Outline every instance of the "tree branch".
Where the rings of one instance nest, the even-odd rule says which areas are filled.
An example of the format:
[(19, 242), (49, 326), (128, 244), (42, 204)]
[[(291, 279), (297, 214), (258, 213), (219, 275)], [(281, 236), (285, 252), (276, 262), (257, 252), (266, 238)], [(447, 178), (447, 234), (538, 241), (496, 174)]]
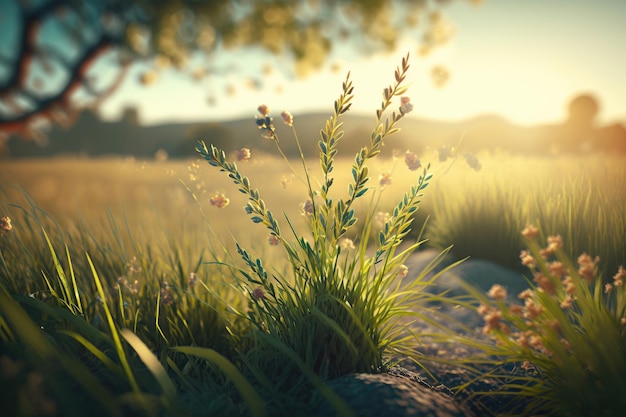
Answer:
[(37, 100), (34, 109), (17, 116), (0, 117), (0, 130), (12, 134), (17, 133), (25, 129), (28, 124), (37, 117), (49, 118), (53, 110), (57, 107), (65, 108), (70, 107), (70, 97), (83, 83), (87, 72), (97, 59), (111, 47), (119, 42), (109, 36), (102, 36), (99, 41), (87, 49), (71, 70), (65, 86), (57, 93), (44, 99)]

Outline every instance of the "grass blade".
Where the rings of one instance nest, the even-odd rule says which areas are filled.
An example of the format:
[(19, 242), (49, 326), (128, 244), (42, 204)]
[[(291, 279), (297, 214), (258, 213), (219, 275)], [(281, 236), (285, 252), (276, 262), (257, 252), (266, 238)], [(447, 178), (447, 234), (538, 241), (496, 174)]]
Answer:
[(255, 417), (264, 417), (267, 415), (263, 401), (245, 377), (229, 360), (214, 350), (209, 348), (186, 346), (182, 347), (174, 347), (169, 350), (208, 360), (217, 365), (220, 369), (233, 383), (241, 395), (248, 407), (251, 413)]
[(154, 376), (161, 388), (170, 405), (177, 403), (176, 389), (163, 366), (151, 350), (142, 342), (140, 338), (128, 329), (122, 329), (120, 332), (122, 336), (133, 348), (137, 353), (139, 357)]

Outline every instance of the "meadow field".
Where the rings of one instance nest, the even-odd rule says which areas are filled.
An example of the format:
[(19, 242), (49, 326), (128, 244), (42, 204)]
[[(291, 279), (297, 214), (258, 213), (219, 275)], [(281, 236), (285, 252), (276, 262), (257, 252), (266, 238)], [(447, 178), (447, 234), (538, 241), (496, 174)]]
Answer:
[[(11, 415), (80, 415), (97, 404), (95, 415), (308, 415), (311, 389), (317, 390), (342, 415), (353, 415), (334, 394), (324, 389), (324, 380), (354, 372), (375, 372), (409, 354), (419, 363), (426, 363), (417, 340), (408, 338), (399, 325), (404, 306), (394, 304), (401, 298), (413, 311), (430, 298), (417, 289), (426, 272), (401, 269), (413, 249), (434, 248), (456, 261), (469, 257), (487, 260), (534, 277), (520, 261), (520, 251), (529, 246), (521, 232), (531, 224), (540, 228), (540, 239), (561, 235), (563, 262), (584, 253), (597, 256), (598, 294), (626, 259), (626, 172), (623, 158), (608, 155), (516, 156), (495, 151), (475, 155), (480, 166), (454, 154), (444, 162), (435, 149), (418, 156), (428, 171), (408, 169), (402, 149), (395, 158), (367, 160), (369, 193), (359, 193), (359, 172), (352, 157), (338, 156), (331, 170), (317, 159), (306, 161), (306, 175), (299, 160), (286, 161), (266, 154), (255, 154), (231, 167), (237, 155), (226, 155), (224, 161), (207, 149), (203, 159), (60, 158), (5, 161), (0, 165), (0, 217), (11, 219), (0, 238), (0, 328), (2, 369), (0, 399)], [(330, 228), (325, 224), (331, 217), (323, 208), (353, 203), (354, 213), (346, 209)], [(510, 347), (510, 362), (522, 361), (524, 354), (551, 370), (536, 349), (518, 353)], [(626, 314), (622, 294), (608, 304), (618, 319)], [(398, 275), (416, 284), (394, 295), (393, 284)], [(335, 178), (328, 196), (308, 190), (327, 187), (330, 170)], [(580, 293), (580, 314), (597, 307)], [(536, 375), (522, 380), (541, 391), (543, 380)], [(492, 358), (504, 352), (472, 341)], [(476, 309), (477, 305), (463, 299), (458, 304)], [(487, 303), (486, 294), (475, 294), (475, 299)], [(312, 213), (326, 213), (324, 219), (310, 217)], [(519, 381), (508, 388), (520, 393)], [(317, 209), (305, 203), (313, 196)], [(490, 292), (498, 303), (503, 298)]]
[[(415, 232), (426, 222), (424, 237), (429, 240), (423, 247), (443, 249), (453, 244), (452, 253), (459, 259), (469, 256), (492, 261), (509, 268), (525, 271), (519, 260), (519, 253), (524, 244), (519, 232), (527, 223), (540, 224), (545, 234), (562, 234), (571, 257), (584, 251), (601, 257), (601, 265), (607, 272), (617, 270), (626, 253), (626, 174), (623, 157), (603, 154), (534, 157), (492, 153), (479, 154), (481, 170), (474, 170), (461, 158), (439, 162), (436, 151), (421, 156), (423, 163), (431, 163), (433, 179), (415, 218)], [(109, 234), (114, 227), (124, 227), (146, 243), (165, 237), (176, 241), (197, 241), (198, 248), (232, 244), (231, 235), (247, 244), (258, 245), (267, 240), (262, 229), (253, 230), (240, 217), (247, 198), (232, 187), (228, 178), (205, 167), (201, 159), (155, 161), (118, 158), (82, 159), (62, 158), (4, 161), (0, 169), (2, 203), (7, 206), (3, 213), (17, 220), (24, 212), (33, 209), (53, 223), (56, 229), (74, 230), (82, 223), (94, 234)], [(286, 215), (300, 231), (305, 222), (299, 220), (307, 194), (301, 182), (281, 159), (263, 153), (239, 165), (243, 173), (253, 179), (268, 205), (280, 213), (280, 222)], [(403, 153), (398, 152), (399, 158), (370, 161), (370, 172), (374, 180), (384, 173), (390, 175), (391, 184), (378, 187), (382, 192), (378, 197), (380, 213), (390, 212), (397, 201), (418, 176), (404, 167)], [(343, 157), (337, 161), (336, 193), (347, 191), (351, 159)], [(223, 193), (231, 202), (222, 209), (210, 204), (210, 197)], [(313, 178), (319, 182), (318, 162), (311, 159), (308, 163)], [(372, 202), (359, 201), (361, 212)]]

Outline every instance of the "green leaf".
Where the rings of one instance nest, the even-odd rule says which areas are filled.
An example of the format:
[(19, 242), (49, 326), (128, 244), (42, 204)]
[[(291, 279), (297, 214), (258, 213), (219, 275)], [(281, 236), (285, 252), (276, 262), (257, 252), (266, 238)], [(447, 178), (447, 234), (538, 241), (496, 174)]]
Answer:
[(289, 347), (279, 340), (265, 333), (258, 332), (257, 334), (259, 338), (263, 339), (268, 343), (284, 354), (289, 359), (296, 364), (296, 365), (318, 391), (334, 407), (338, 414), (344, 417), (356, 417), (354, 413), (347, 405), (341, 397), (328, 387), (320, 377)]
[(124, 339), (131, 345), (138, 355), (141, 360), (156, 379), (163, 393), (168, 400), (170, 405), (178, 404), (176, 389), (163, 366), (151, 350), (142, 342), (140, 338), (128, 329), (122, 329), (120, 332)]
[(243, 375), (228, 359), (212, 349), (208, 348), (187, 346), (175, 347), (170, 348), (171, 351), (178, 352), (207, 360), (217, 365), (220, 369), (233, 383), (241, 395), (252, 415), (256, 417), (265, 417), (267, 413), (262, 399)]

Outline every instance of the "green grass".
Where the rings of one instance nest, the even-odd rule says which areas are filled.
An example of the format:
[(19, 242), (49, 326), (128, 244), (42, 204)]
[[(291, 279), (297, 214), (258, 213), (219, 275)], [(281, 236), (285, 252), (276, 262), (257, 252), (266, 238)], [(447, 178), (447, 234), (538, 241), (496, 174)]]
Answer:
[[(562, 239), (548, 237), (548, 246), (541, 243), (537, 229), (530, 227), (523, 230), (527, 246), (526, 261), (534, 278), (529, 290), (519, 295), (520, 302), (513, 303), (506, 301), (506, 289), (496, 284), (486, 295), (470, 288), (473, 300), (481, 303), (475, 309), (486, 321), (481, 333), (490, 335), (497, 343), (476, 342), (479, 338), (468, 335), (456, 342), (466, 343), (482, 352), (480, 356), (467, 359), (472, 362), (516, 366), (520, 372), (502, 372), (506, 367), (498, 368), (488, 376), (494, 380), (506, 381), (500, 390), (492, 392), (474, 392), (478, 400), (498, 396), (510, 400), (509, 413), (515, 416), (539, 415), (570, 416), (598, 415), (617, 416), (622, 414), (626, 403), (622, 394), (626, 386), (623, 375), (626, 371), (626, 296), (624, 284), (626, 273), (621, 267), (619, 273), (606, 276), (598, 275), (598, 259), (583, 254), (574, 261), (563, 249)], [(611, 287), (605, 287), (602, 282), (610, 282)]]
[(454, 244), (454, 253), (459, 257), (469, 256), (489, 260), (510, 268), (520, 269), (519, 252), (525, 245), (519, 233), (527, 224), (539, 224), (547, 234), (561, 234), (566, 242), (565, 252), (572, 257), (584, 252), (600, 255), (605, 273), (614, 273), (623, 262), (626, 251), (626, 219), (623, 209), (626, 199), (626, 171), (622, 169), (624, 158), (599, 154), (594, 155), (536, 158), (501, 155), (479, 155), (483, 169), (477, 173), (458, 166), (436, 178), (429, 201), (433, 213), (426, 235), (433, 247), (442, 248)]
[[(100, 402), (95, 415), (203, 415), (212, 409), (224, 415), (304, 414), (313, 404), (306, 404), (315, 391), (344, 416), (353, 415), (340, 398), (325, 386), (324, 380), (354, 372), (379, 372), (402, 357), (420, 358), (409, 338), (400, 336), (399, 318), (429, 296), (421, 291), (419, 279), (399, 292), (397, 275), (405, 258), (423, 242), (397, 250), (408, 232), (430, 177), (425, 169), (395, 208), (395, 216), (377, 229), (371, 225), (375, 207), (364, 196), (381, 199), (374, 187), (370, 190), (368, 164), (409, 108), (404, 102), (398, 111), (386, 111), (407, 89), (401, 86), (409, 64), (405, 59), (376, 116), (370, 143), (355, 156), (347, 197), (333, 198), (336, 145), (342, 136), (340, 117), (350, 106), (352, 89), (349, 78), (320, 138), (321, 177), (311, 177), (305, 159), (300, 173), (286, 160), (292, 180), (306, 183), (305, 193), (290, 208), (295, 214), (280, 220), (284, 233), (260, 193), (225, 155), (215, 147), (198, 146), (198, 150), (209, 163), (225, 170), (248, 200), (223, 197), (223, 182), (203, 180), (198, 164), (191, 164), (173, 183), (154, 173), (164, 167), (109, 161), (100, 175), (89, 161), (83, 183), (74, 183), (81, 195), (66, 196), (68, 175), (76, 176), (85, 161), (56, 161), (58, 180), (36, 174), (39, 164), (9, 165), (4, 174), (20, 178), (19, 170), (26, 168), (30, 176), (21, 177), (22, 187), (40, 192), (43, 199), (60, 204), (46, 211), (24, 188), (3, 187), (2, 213), (11, 216), (13, 227), (1, 236), (0, 326), (3, 392), (13, 415), (35, 415), (57, 412), (63, 415), (84, 415), (94, 398)], [(122, 207), (93, 206), (109, 200), (119, 175), (128, 179)], [(269, 232), (250, 235), (241, 212), (233, 211), (238, 204)], [(301, 198), (313, 200), (313, 215), (301, 218)], [(358, 249), (341, 248), (347, 236), (354, 236)], [(263, 113), (264, 133), (274, 132), (270, 117)], [(22, 400), (35, 390), (42, 401), (30, 404)], [(368, 254), (372, 236), (377, 236), (374, 255)], [(146, 196), (148, 186), (161, 192)], [(234, 231), (217, 217), (234, 223)], [(166, 204), (171, 208), (165, 215), (160, 209)], [(268, 236), (280, 245), (268, 245)], [(33, 374), (40, 382), (32, 387)]]
[[(395, 104), (407, 91), (402, 87), (408, 63), (402, 62), (372, 122), (372, 134), (355, 156), (337, 155), (337, 145), (343, 139), (342, 118), (353, 98), (349, 77), (320, 136), (318, 160), (287, 160), (252, 152), (252, 159), (235, 163), (236, 155), (226, 155), (210, 144), (197, 145), (202, 160), (153, 162), (115, 159), (87, 160), (62, 158), (43, 161), (3, 161), (0, 171), (0, 217), (11, 217), (13, 228), (0, 236), (0, 401), (11, 415), (84, 415), (86, 410), (96, 415), (306, 415), (313, 397), (328, 401), (343, 415), (352, 415), (341, 400), (323, 382), (353, 372), (380, 372), (406, 357), (421, 366), (429, 363), (419, 344), (430, 336), (406, 332), (408, 321), (428, 322), (439, 329), (438, 340), (454, 337), (443, 317), (435, 322), (430, 305), (440, 297), (424, 291), (439, 274), (431, 274), (449, 253), (457, 259), (470, 255), (517, 269), (524, 242), (519, 232), (527, 223), (540, 224), (546, 234), (563, 234), (563, 258), (587, 251), (602, 258), (599, 266), (613, 275), (626, 252), (626, 219), (623, 215), (625, 175), (618, 158), (583, 157), (543, 158), (480, 155), (480, 172), (454, 159), (438, 163), (436, 153), (419, 155), (426, 166), (412, 172), (400, 160), (377, 157), (382, 145), (393, 146), (393, 134), (409, 107)], [(411, 280), (401, 285), (405, 261), (415, 251), (428, 246), (440, 249), (442, 254), (423, 271), (408, 271)], [(291, 137), (277, 137), (265, 108), (260, 108), (257, 125), (283, 155), (282, 144), (293, 139), (299, 147), (296, 117)], [(533, 356), (537, 367), (549, 373), (552, 358)], [(482, 295), (475, 293), (475, 300), (451, 300), (474, 310)], [(575, 390), (561, 397), (543, 397), (540, 406), (577, 395)], [(491, 345), (470, 341), (494, 356), (504, 354)], [(511, 349), (506, 363), (526, 359)], [(592, 325), (576, 317), (573, 322), (583, 329)], [(550, 386), (530, 377), (534, 389)], [(617, 308), (612, 319), (624, 317), (623, 307)], [(512, 385), (501, 389), (509, 395), (519, 387)]]

